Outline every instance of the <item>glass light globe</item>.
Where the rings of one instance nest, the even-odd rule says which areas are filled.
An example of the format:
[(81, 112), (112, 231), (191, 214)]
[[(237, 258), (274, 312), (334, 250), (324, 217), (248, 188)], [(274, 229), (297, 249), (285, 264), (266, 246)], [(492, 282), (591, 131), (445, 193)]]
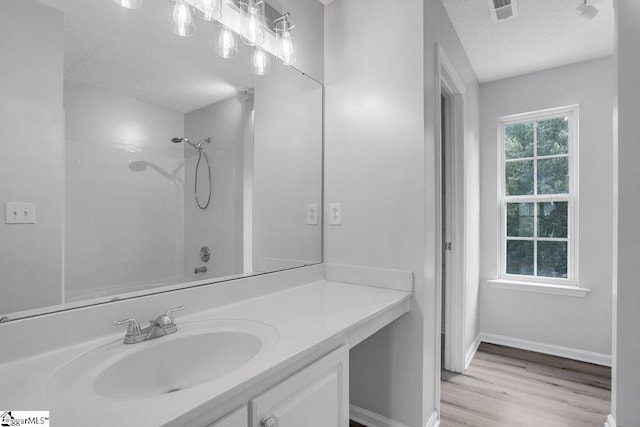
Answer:
[(175, 34), (182, 37), (189, 37), (194, 35), (195, 31), (195, 26), (191, 6), (183, 0), (172, 0), (170, 3), (169, 14), (171, 31)]
[(221, 18), (222, 14), (222, 0), (199, 0), (195, 2), (193, 9), (194, 12), (198, 17), (207, 21), (217, 21)]
[(227, 27), (221, 24), (220, 23), (218, 30), (215, 46), (215, 53), (219, 56), (223, 58), (231, 58), (235, 57), (238, 53), (238, 45), (239, 43), (237, 34)]
[(251, 66), (254, 74), (262, 76), (266, 75), (270, 72), (271, 68), (271, 55), (262, 49), (258, 47), (256, 47), (252, 56)]
[(144, 1), (145, 0), (114, 0), (114, 4), (115, 3), (125, 8), (132, 9), (137, 9), (141, 7)]

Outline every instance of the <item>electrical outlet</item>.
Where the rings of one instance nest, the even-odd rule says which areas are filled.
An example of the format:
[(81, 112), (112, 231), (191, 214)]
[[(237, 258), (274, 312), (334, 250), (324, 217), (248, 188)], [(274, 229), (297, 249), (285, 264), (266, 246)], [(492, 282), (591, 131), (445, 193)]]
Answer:
[(5, 202), (5, 224), (36, 224), (35, 207), (35, 203), (10, 202)]
[(316, 204), (308, 204), (307, 207), (307, 225), (318, 225), (318, 205)]
[(330, 206), (330, 213), (329, 211), (330, 219), (330, 225), (341, 225), (342, 221), (341, 220), (341, 203), (331, 203)]

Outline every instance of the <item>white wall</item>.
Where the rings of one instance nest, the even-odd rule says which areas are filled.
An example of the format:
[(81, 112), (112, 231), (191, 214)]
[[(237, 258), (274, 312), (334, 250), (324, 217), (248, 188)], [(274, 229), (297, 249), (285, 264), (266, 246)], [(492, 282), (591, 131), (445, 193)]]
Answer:
[(65, 84), (66, 134), (67, 143), (66, 156), (66, 291), (68, 300), (134, 290), (139, 286), (153, 285), (181, 277), (183, 268), (184, 164), (183, 145), (171, 144), (171, 138), (184, 133), (184, 114), (67, 80)]
[[(63, 53), (63, 14), (31, 0), (3, 0), (0, 4), (0, 54), (3, 64), (0, 81), (0, 215), (0, 286), (2, 293), (0, 300), (0, 314), (59, 304), (62, 297), (63, 259), (64, 187), (64, 113), (62, 107)], [(35, 202), (37, 224), (29, 225), (4, 225), (4, 204), (6, 202)]]
[(267, 271), (322, 262), (322, 228), (320, 220), (316, 225), (308, 225), (306, 219), (307, 204), (322, 205), (322, 132), (323, 90), (321, 85), (294, 69), (277, 65), (269, 75), (256, 78), (255, 92), (253, 194), (253, 271)]
[(637, 366), (640, 355), (640, 336), (638, 332), (640, 317), (638, 306), (640, 299), (640, 287), (637, 282), (640, 275), (640, 264), (637, 257), (640, 252), (640, 224), (637, 213), (640, 206), (640, 182), (638, 178), (638, 166), (640, 162), (640, 146), (637, 141), (640, 130), (640, 86), (637, 79), (640, 74), (640, 51), (637, 44), (640, 39), (640, 3), (622, 0), (616, 2), (617, 36), (617, 80), (618, 88), (617, 111), (618, 115), (617, 154), (618, 176), (617, 187), (613, 187), (617, 197), (618, 231), (617, 250), (617, 283), (614, 289), (614, 344), (613, 394), (612, 411), (618, 427), (628, 427), (637, 426), (640, 420), (640, 371)]
[[(439, 375), (436, 371), (436, 289), (435, 130), (436, 117), (435, 52), (436, 42), (440, 42), (458, 69), (468, 90), (466, 142), (470, 145), (467, 180), (472, 181), (478, 165), (471, 160), (477, 140), (477, 82), (451, 23), (441, 2), (362, 0), (338, 0), (325, 8), (325, 203), (342, 202), (343, 226), (330, 226), (325, 219), (325, 262), (414, 271), (415, 300), (411, 312), (351, 351), (350, 374), (351, 403), (414, 427), (424, 426), (436, 407), (436, 391), (439, 386)], [(474, 320), (470, 320), (470, 329), (475, 330)]]
[[(481, 274), (482, 281), (480, 314), (482, 332), (494, 334), (607, 355), (611, 354), (611, 289), (612, 265), (610, 256), (612, 249), (613, 200), (611, 189), (613, 184), (612, 143), (613, 64), (611, 58), (604, 58), (481, 85)], [(497, 134), (497, 118), (502, 116), (574, 104), (580, 105), (579, 153), (579, 286), (593, 290), (583, 298), (495, 289), (488, 287), (486, 280), (497, 278), (498, 230), (497, 207), (498, 172), (496, 168), (498, 151)]]
[[(210, 137), (212, 142), (203, 146), (211, 164), (212, 186), (213, 190), (210, 205), (203, 211), (197, 206), (194, 194), (195, 173), (198, 157), (197, 150), (187, 144), (183, 144), (186, 162), (185, 193), (185, 234), (184, 249), (185, 259), (184, 272), (185, 276), (200, 280), (206, 278), (227, 276), (243, 272), (242, 257), (242, 212), (245, 127), (247, 100), (240, 96), (236, 96), (185, 115), (185, 135), (194, 143), (198, 143), (202, 138)], [(207, 166), (203, 155), (200, 166), (198, 185), (199, 200), (202, 206), (206, 205), (209, 187)], [(201, 247), (206, 245), (211, 251), (211, 260), (207, 263), (202, 263), (199, 254)], [(194, 267), (207, 266), (207, 273), (194, 275)]]

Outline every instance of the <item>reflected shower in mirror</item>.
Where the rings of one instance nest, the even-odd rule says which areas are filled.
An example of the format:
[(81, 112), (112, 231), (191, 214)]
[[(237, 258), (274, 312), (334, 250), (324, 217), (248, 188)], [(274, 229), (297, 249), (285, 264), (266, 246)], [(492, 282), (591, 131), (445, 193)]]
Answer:
[[(112, 0), (89, 2), (78, 0), (4, 0), (0, 2), (1, 54), (7, 65), (0, 84), (0, 198), (5, 208), (5, 220), (0, 226), (0, 316), (15, 318), (139, 295), (317, 263), (321, 262), (321, 226), (306, 219), (308, 206), (321, 206), (322, 146), (322, 86), (295, 69), (274, 61), (266, 75), (254, 76), (250, 63), (255, 49), (239, 43), (236, 57), (225, 59), (215, 54), (213, 43), (219, 32), (218, 23), (199, 20), (196, 34), (188, 39), (168, 31), (166, 2), (147, 1), (140, 9), (124, 8)], [(30, 224), (20, 218), (25, 203), (32, 204), (37, 214)]]

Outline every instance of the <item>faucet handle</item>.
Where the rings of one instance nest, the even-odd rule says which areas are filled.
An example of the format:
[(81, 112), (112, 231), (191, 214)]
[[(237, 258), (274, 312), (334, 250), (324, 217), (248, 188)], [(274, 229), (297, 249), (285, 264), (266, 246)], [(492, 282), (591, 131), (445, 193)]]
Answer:
[(128, 326), (126, 336), (136, 336), (141, 335), (141, 331), (140, 326), (137, 320), (133, 318), (129, 319), (120, 321), (113, 321), (114, 326), (115, 325), (121, 325), (128, 324)]
[(164, 316), (168, 316), (174, 323), (174, 321), (172, 313), (177, 311), (181, 311), (185, 309), (186, 309), (186, 304), (185, 306), (184, 304), (179, 307), (167, 310)]

